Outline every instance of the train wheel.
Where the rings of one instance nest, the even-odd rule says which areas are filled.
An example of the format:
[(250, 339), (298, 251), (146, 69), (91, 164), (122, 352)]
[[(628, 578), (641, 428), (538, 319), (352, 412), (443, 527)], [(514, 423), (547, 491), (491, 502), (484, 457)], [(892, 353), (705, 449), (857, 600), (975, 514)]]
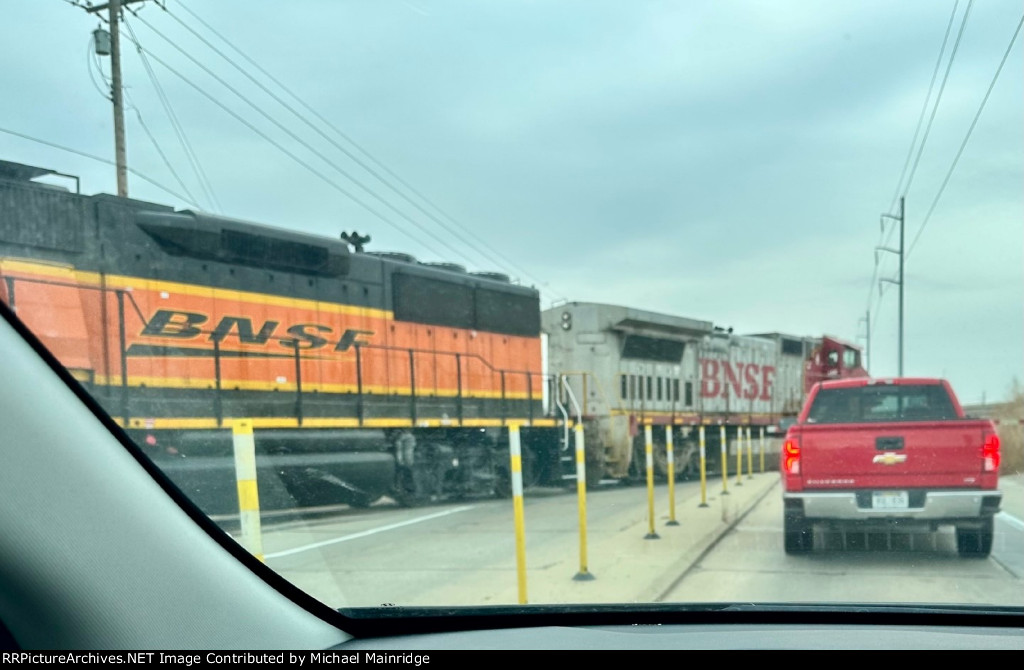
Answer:
[(627, 476), (623, 483), (631, 485), (639, 484), (646, 481), (646, 448), (642, 438), (634, 441), (631, 460), (627, 472)]
[[(541, 481), (542, 468), (537, 455), (533, 449), (526, 448), (521, 450), (521, 481), (524, 489), (539, 485)], [(510, 468), (503, 464), (495, 469), (495, 478), (494, 495), (499, 498), (508, 498), (512, 496), (512, 482)], [(507, 452), (499, 451), (499, 463), (502, 459), (507, 462)]]
[[(673, 445), (674, 476), (676, 480), (686, 479), (690, 478), (699, 471), (699, 451), (692, 444), (682, 443)], [(655, 476), (662, 481), (666, 481), (669, 472), (666, 445), (662, 443), (655, 443), (652, 448), (653, 463)]]
[(393, 496), (398, 503), (405, 507), (417, 507), (430, 503), (432, 498), (428, 481), (428, 473), (423, 472), (423, 468), (416, 466), (411, 467), (400, 467), (396, 474), (396, 482)]
[(585, 457), (585, 468), (586, 486), (588, 490), (598, 486), (605, 475), (604, 453), (587, 453)]
[(416, 507), (432, 503), (442, 499), (444, 492), (444, 465), (432, 450), (421, 445), (417, 447), (414, 461), (411, 465), (399, 466), (396, 472), (396, 480), (392, 497), (402, 506), (411, 507)]
[(692, 444), (684, 444), (682, 448), (682, 456), (677, 455), (677, 479), (688, 480), (699, 478), (700, 474), (700, 466), (699, 447)]

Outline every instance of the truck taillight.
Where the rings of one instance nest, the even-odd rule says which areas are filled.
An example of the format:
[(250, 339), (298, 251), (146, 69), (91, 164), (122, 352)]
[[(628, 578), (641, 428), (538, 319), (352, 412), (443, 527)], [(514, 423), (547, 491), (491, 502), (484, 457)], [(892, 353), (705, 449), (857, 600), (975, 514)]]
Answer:
[(997, 433), (987, 432), (984, 435), (984, 439), (982, 447), (983, 470), (987, 472), (997, 471), (1000, 463), (1000, 441)]
[(800, 447), (796, 440), (790, 439), (786, 439), (782, 448), (784, 474), (796, 475), (800, 473)]

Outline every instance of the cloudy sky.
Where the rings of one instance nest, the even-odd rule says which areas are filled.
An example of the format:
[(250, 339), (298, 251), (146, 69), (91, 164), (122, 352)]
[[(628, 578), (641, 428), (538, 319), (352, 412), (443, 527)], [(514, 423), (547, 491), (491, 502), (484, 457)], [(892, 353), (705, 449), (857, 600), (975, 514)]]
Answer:
[[(869, 368), (877, 376), (897, 374), (898, 255), (874, 249), (899, 247), (899, 224), (881, 214), (898, 214), (898, 195), (905, 195), (905, 374), (948, 377), (966, 402), (1001, 400), (1024, 374), (1024, 88), (1020, 0), (794, 1), (637, 1), (226, 0), (146, 1), (122, 28), (130, 196), (334, 237), (352, 229), (372, 236), (371, 249), (407, 252), (424, 261), (458, 262), (473, 270), (500, 270), (541, 289), (545, 306), (556, 300), (607, 302), (713, 321), (741, 332), (827, 333), (864, 344), (870, 319)], [(117, 191), (113, 167), (26, 136), (110, 161), (113, 157), (112, 112), (106, 98), (111, 59), (93, 55), (91, 33), (101, 23), (72, 0), (8, 0), (0, 28), (0, 157), (80, 176), (84, 193)]]

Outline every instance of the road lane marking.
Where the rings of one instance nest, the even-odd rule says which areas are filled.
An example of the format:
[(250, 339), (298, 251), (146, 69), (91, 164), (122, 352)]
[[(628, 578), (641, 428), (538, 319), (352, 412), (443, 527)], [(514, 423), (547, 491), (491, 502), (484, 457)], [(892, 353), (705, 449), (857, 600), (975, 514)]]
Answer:
[(1005, 511), (1000, 511), (996, 516), (1006, 522), (1020, 530), (1024, 530), (1024, 522), (1020, 519)]
[(287, 556), (322, 547), (361, 538), (442, 517), (456, 513), (472, 510), (474, 506), (463, 506), (411, 519), (401, 522), (390, 524), (329, 540), (322, 541), (286, 550), (264, 554), (264, 559), (269, 559)]

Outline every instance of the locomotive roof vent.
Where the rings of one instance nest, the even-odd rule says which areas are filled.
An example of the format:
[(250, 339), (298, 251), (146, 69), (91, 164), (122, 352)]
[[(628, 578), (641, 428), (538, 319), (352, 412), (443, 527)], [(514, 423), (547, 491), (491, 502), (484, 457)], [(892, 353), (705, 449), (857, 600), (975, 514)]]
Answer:
[(497, 272), (472, 272), (471, 275), (473, 276), (487, 279), (504, 283), (511, 283), (509, 275)]
[(349, 247), (343, 242), (186, 210), (180, 212), (142, 211), (135, 213), (136, 225), (159, 245), (163, 251), (171, 255), (316, 276), (343, 276), (349, 272)]
[(455, 263), (441, 262), (423, 262), (421, 265), (456, 273), (465, 274), (467, 270), (464, 266)]
[(383, 259), (395, 261), (412, 264), (417, 264), (417, 259), (413, 256), (409, 254), (398, 252), (368, 252), (372, 255)]

